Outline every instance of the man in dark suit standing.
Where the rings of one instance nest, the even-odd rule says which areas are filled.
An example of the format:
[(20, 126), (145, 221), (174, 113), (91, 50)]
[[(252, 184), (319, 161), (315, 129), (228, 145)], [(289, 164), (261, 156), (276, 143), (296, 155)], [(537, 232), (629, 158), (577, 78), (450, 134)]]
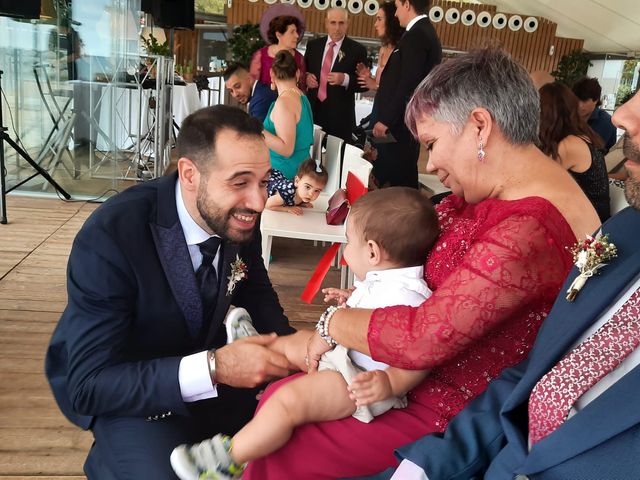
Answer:
[[(180, 443), (199, 441), (217, 432), (234, 432), (253, 416), (257, 385), (287, 375), (291, 367), (285, 358), (267, 348), (278, 335), (293, 333), (268, 278), (261, 255), (259, 235), (254, 234), (266, 200), (266, 187), (270, 173), (270, 162), (260, 123), (239, 109), (222, 105), (199, 110), (184, 120), (177, 142), (178, 158), (176, 174), (137, 185), (108, 200), (90, 216), (75, 239), (68, 263), (68, 304), (53, 335), (46, 357), (46, 374), (61, 411), (76, 425), (93, 431), (95, 439), (84, 468), (90, 479), (175, 478), (169, 463), (170, 451)], [(223, 321), (230, 304), (247, 309), (260, 336), (246, 338), (227, 345)]]
[(347, 10), (340, 8), (330, 8), (327, 12), (325, 24), (328, 35), (309, 41), (305, 53), (305, 59), (307, 67), (307, 79), (308, 97), (312, 107), (314, 122), (322, 127), (325, 132), (343, 139), (352, 144), (352, 133), (355, 127), (355, 106), (354, 93), (366, 90), (359, 86), (356, 71), (357, 63), (366, 63), (367, 53), (364, 46), (346, 36), (349, 21)]
[(590, 277), (572, 302), (566, 299), (567, 292), (578, 274), (577, 267), (571, 272), (554, 306), (539, 332), (536, 342), (526, 361), (510, 369), (491, 382), (486, 391), (457, 415), (443, 434), (429, 435), (396, 451), (401, 463), (395, 472), (391, 470), (372, 478), (401, 480), (464, 480), (478, 478), (489, 480), (533, 480), (640, 479), (640, 463), (637, 458), (640, 444), (640, 411), (637, 407), (640, 388), (640, 251), (638, 244), (640, 233), (640, 93), (614, 112), (613, 124), (625, 130), (624, 149), (629, 177), (625, 185), (625, 195), (630, 206), (606, 222), (601, 229), (617, 247), (618, 256), (610, 260), (594, 276)]
[(377, 112), (376, 123), (373, 129), (373, 135), (381, 139), (390, 133), (396, 142), (375, 144), (379, 154), (373, 166), (373, 174), (380, 186), (405, 186), (418, 188), (417, 164), (420, 150), (419, 144), (410, 133), (404, 122), (404, 115), (407, 103), (419, 83), (442, 58), (442, 50), (440, 42), (433, 27), (425, 13), (429, 6), (429, 0), (396, 0), (396, 16), (401, 24), (406, 30), (397, 47), (391, 54), (383, 71), (375, 101)]

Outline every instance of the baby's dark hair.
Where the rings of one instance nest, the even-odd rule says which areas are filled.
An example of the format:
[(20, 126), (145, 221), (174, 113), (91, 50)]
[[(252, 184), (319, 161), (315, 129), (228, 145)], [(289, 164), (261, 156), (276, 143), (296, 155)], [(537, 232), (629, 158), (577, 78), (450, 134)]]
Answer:
[(326, 184), (328, 180), (328, 173), (326, 169), (320, 164), (316, 164), (315, 160), (310, 158), (301, 163), (297, 171), (296, 175), (298, 178), (302, 178), (302, 176), (307, 175), (313, 178), (317, 181)]
[(398, 264), (399, 268), (424, 265), (428, 253), (439, 235), (438, 218), (431, 201), (422, 194), (418, 190), (406, 187), (391, 187), (372, 191), (362, 196), (352, 206), (348, 221), (352, 223), (356, 231), (362, 235), (365, 241), (374, 240), (389, 256), (391, 261)]

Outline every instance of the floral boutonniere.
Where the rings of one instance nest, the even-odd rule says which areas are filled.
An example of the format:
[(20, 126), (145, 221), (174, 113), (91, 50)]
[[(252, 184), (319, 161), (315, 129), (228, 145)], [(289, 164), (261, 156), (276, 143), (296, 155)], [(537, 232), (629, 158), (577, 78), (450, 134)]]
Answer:
[(229, 277), (228, 276), (227, 296), (231, 295), (235, 288), (237, 283), (247, 278), (247, 266), (245, 262), (236, 254), (236, 260), (231, 263), (231, 273)]
[(343, 59), (345, 55), (344, 51), (340, 50), (339, 49), (337, 56), (337, 60), (339, 63)]
[(579, 269), (580, 273), (575, 279), (567, 291), (566, 299), (571, 302), (575, 299), (579, 292), (586, 282), (592, 276), (609, 261), (617, 256), (617, 248), (609, 239), (608, 234), (603, 235), (599, 234), (594, 237), (587, 235), (585, 240), (577, 243), (571, 250), (576, 267)]

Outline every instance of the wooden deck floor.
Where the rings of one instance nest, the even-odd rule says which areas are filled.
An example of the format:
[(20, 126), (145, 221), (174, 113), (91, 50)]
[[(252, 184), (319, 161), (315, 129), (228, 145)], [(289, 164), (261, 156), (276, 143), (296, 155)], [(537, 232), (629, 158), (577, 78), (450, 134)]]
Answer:
[[(70, 424), (57, 409), (44, 375), (44, 354), (51, 334), (66, 304), (65, 272), (67, 259), (74, 236), (83, 223), (97, 205), (83, 202), (69, 203), (58, 200), (8, 196), (7, 203), (9, 225), (0, 225), (0, 479), (22, 479), (45, 478), (66, 480), (83, 478), (82, 465), (92, 440), (91, 435)], [(324, 307), (318, 299), (310, 306), (299, 301), (299, 296), (315, 265), (324, 251), (323, 247), (313, 247), (311, 242), (275, 238), (272, 250), (273, 258), (269, 273), (287, 314), (297, 327), (308, 327), (315, 322)], [(327, 285), (339, 285), (339, 272), (331, 271), (325, 281)]]

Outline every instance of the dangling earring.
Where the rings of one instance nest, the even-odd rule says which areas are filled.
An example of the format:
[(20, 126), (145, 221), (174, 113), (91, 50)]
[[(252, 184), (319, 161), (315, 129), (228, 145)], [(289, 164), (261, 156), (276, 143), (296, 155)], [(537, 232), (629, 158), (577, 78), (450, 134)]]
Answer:
[(477, 157), (480, 162), (483, 162), (486, 154), (483, 148), (484, 146), (482, 141), (482, 137), (480, 137), (479, 145), (478, 146)]
[(274, 84), (276, 83), (271, 82), (270, 87), (270, 88), (272, 91), (276, 91), (277, 89), (276, 85)]

